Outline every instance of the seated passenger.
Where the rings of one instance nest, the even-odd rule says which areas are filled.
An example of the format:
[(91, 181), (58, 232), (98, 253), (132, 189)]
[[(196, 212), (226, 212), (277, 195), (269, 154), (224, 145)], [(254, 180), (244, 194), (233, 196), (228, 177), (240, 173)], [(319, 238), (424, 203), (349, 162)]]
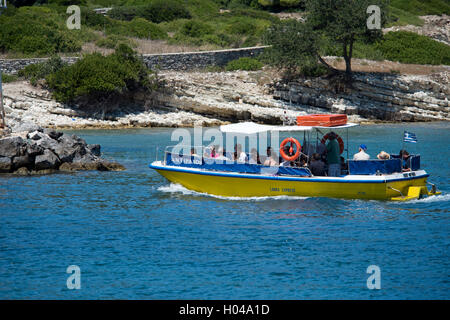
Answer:
[(256, 148), (252, 148), (250, 155), (249, 164), (261, 164), (259, 157), (259, 155)]
[(378, 159), (381, 160), (388, 160), (390, 159), (390, 155), (384, 151), (381, 151), (377, 156)]
[(359, 152), (357, 153), (353, 156), (353, 160), (368, 160), (370, 159), (370, 155), (365, 152), (367, 149), (366, 145), (365, 144), (361, 144), (359, 147)]
[(196, 149), (192, 147), (191, 150), (191, 156), (198, 157), (200, 157), (196, 154), (195, 150)]
[(307, 167), (308, 165), (308, 157), (306, 155), (302, 154), (300, 154), (300, 156), (296, 161), (296, 165), (300, 167)]
[(230, 160), (227, 156), (226, 158), (226, 153), (222, 147), (221, 146), (216, 154), (216, 155), (215, 159), (217, 160), (221, 160), (226, 161)]
[(309, 168), (311, 172), (314, 176), (326, 176), (325, 164), (321, 159), (321, 157), (319, 153), (314, 153), (311, 160), (309, 167)]
[(242, 151), (242, 147), (241, 144), (236, 144), (235, 147), (234, 160), (238, 162), (244, 163), (248, 160), (247, 157), (246, 153)]
[(405, 150), (400, 150), (399, 155), (402, 160), (402, 172), (411, 171), (410, 166), (409, 160), (410, 154)]
[(277, 157), (277, 155), (271, 149), (269, 150), (270, 146), (268, 149), (268, 153), (270, 150), (270, 155), (269, 153), (263, 165), (266, 166), (278, 166), (278, 162), (275, 160)]
[(217, 146), (213, 146), (210, 154), (210, 158), (215, 158), (219, 155), (216, 153), (216, 150)]

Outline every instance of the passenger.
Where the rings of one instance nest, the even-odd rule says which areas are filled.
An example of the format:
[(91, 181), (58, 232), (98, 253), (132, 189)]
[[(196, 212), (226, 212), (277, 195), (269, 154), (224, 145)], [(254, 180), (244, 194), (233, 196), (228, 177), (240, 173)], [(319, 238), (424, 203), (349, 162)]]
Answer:
[(216, 146), (213, 146), (210, 154), (210, 158), (216, 158)]
[(402, 149), (401, 151), (400, 149), (399, 155), (402, 160), (402, 171), (404, 172), (411, 171), (409, 161), (408, 162), (410, 155), (406, 150)]
[(359, 147), (359, 152), (357, 153), (353, 156), (353, 160), (368, 160), (370, 159), (370, 155), (365, 152), (367, 150), (367, 146), (365, 144), (361, 144)]
[(191, 149), (191, 156), (196, 157), (200, 157), (196, 154), (195, 149), (193, 146)]
[(267, 151), (270, 152), (267, 157), (263, 165), (266, 166), (278, 166), (278, 162), (275, 160), (277, 156), (271, 149), (271, 147), (268, 147)]
[(384, 151), (381, 151), (377, 156), (378, 159), (381, 160), (388, 160), (390, 159), (390, 155)]
[(236, 146), (235, 144), (235, 148), (234, 159), (235, 161), (243, 163), (247, 162), (247, 157), (246, 153), (242, 151), (242, 146), (241, 144), (237, 144)]
[(326, 160), (326, 145), (321, 143), (320, 142), (317, 146), (316, 150), (316, 154), (317, 152), (321, 157), (322, 160), (325, 164)]
[(302, 154), (301, 154), (299, 158), (298, 157), (296, 161), (295, 162), (296, 166), (303, 167), (307, 167), (308, 165), (308, 157), (306, 155)]
[(321, 159), (321, 157), (319, 153), (314, 153), (312, 157), (311, 162), (309, 166), (309, 168), (311, 172), (314, 176), (326, 176), (325, 164)]
[(216, 157), (215, 159), (217, 160), (221, 160), (226, 161), (230, 160), (226, 155), (225, 151), (221, 146), (218, 150), (217, 155), (216, 153)]
[(334, 132), (330, 132), (329, 137), (329, 141), (326, 148), (327, 152), (328, 174), (328, 176), (340, 176), (341, 172), (340, 167), (340, 149), (338, 141), (336, 139), (336, 135)]
[(261, 164), (259, 157), (259, 155), (256, 148), (252, 148), (251, 151), (250, 155), (249, 164)]

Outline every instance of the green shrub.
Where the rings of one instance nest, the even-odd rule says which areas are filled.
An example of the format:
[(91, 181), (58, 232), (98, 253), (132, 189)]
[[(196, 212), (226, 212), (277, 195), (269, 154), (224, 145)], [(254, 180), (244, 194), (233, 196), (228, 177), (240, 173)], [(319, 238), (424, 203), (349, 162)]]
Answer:
[(121, 7), (113, 7), (113, 9), (108, 12), (108, 16), (114, 19), (122, 20), (127, 21), (131, 21), (133, 18), (142, 16), (142, 8), (144, 7), (132, 6), (125, 6)]
[(18, 76), (17, 75), (9, 74), (2, 74), (2, 82), (4, 83), (8, 83), (13, 82), (18, 80)]
[(37, 80), (43, 79), (52, 73), (56, 72), (65, 66), (65, 64), (59, 56), (53, 56), (46, 61), (39, 63), (31, 64), (20, 70), (19, 69), (18, 75), (25, 78), (25, 79), (30, 80), (31, 84), (35, 85), (37, 82)]
[(136, 42), (123, 36), (111, 35), (104, 38), (102, 38), (96, 41), (95, 44), (100, 47), (106, 48), (113, 49), (117, 48), (120, 44), (125, 44), (129, 46), (134, 48), (138, 46)]
[(176, 0), (155, 0), (149, 4), (142, 6), (131, 6), (115, 7), (107, 14), (112, 18), (121, 20), (130, 21), (136, 17), (144, 18), (152, 22), (157, 23), (179, 19), (188, 19), (192, 17), (185, 5)]
[(260, 61), (254, 58), (247, 57), (243, 57), (238, 59), (230, 61), (226, 66), (226, 71), (245, 70), (249, 71), (253, 71), (261, 69), (263, 67), (263, 63)]
[(398, 8), (392, 7), (389, 10), (388, 23), (388, 27), (395, 25), (396, 26), (411, 25), (422, 26), (425, 22), (416, 15)]
[(390, 3), (391, 7), (397, 8), (410, 13), (417, 15), (431, 15), (450, 14), (450, 3), (446, 0), (391, 0)]
[(80, 101), (80, 99), (85, 99), (91, 104), (113, 98), (116, 96), (140, 89), (152, 89), (152, 83), (149, 77), (149, 71), (141, 59), (135, 54), (133, 50), (122, 43), (114, 53), (108, 56), (103, 56), (98, 53), (88, 54), (74, 64), (66, 66), (58, 71), (47, 76), (46, 80), (49, 86), (52, 90), (56, 99), (63, 102), (69, 102)]
[(51, 54), (59, 52), (75, 52), (80, 51), (83, 40), (90, 36), (89, 31), (77, 30), (68, 30), (66, 26), (65, 16), (59, 14), (54, 10), (44, 7), (22, 7), (13, 11), (14, 14), (5, 14), (0, 16), (0, 51), (6, 52), (9, 51), (26, 54), (42, 55)]
[(308, 65), (308, 64), (301, 67), (300, 74), (304, 75), (302, 76), (316, 77), (325, 75), (328, 73), (328, 69), (324, 66), (320, 64), (316, 63), (314, 64)]
[(106, 35), (117, 35), (141, 38), (148, 39), (167, 39), (167, 33), (162, 30), (159, 26), (142, 18), (135, 18), (131, 21), (114, 21), (111, 25), (106, 28)]
[(376, 48), (377, 47), (373, 44), (369, 44), (362, 42), (358, 41), (354, 43), (353, 50), (353, 57), (356, 58), (367, 59), (371, 60), (380, 61), (385, 60), (385, 58), (382, 51)]
[(183, 24), (183, 25), (180, 31), (183, 35), (190, 37), (200, 37), (209, 34), (213, 33), (213, 28), (208, 25), (208, 24), (195, 20), (190, 20)]
[(437, 65), (441, 64), (450, 65), (450, 46), (431, 39), (425, 36), (410, 32), (400, 31), (398, 32), (390, 32), (385, 35), (382, 40), (375, 45), (375, 49), (383, 53), (386, 60), (397, 61), (405, 63), (424, 64), (430, 64)]
[(250, 35), (254, 34), (256, 30), (256, 26), (251, 20), (247, 19), (241, 19), (237, 20), (226, 28), (226, 31), (232, 34), (246, 35)]
[(188, 19), (192, 17), (186, 6), (178, 1), (174, 0), (155, 0), (144, 8), (142, 17), (148, 20), (153, 22), (158, 23), (165, 21), (170, 21), (178, 19)]
[(101, 30), (107, 26), (111, 23), (109, 18), (101, 14), (98, 14), (91, 9), (93, 8), (81, 7), (81, 18), (82, 24), (93, 28), (99, 30)]

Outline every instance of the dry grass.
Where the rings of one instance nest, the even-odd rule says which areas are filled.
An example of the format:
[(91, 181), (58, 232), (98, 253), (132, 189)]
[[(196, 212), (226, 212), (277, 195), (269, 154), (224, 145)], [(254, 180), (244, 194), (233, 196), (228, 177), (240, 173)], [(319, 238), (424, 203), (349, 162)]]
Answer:
[[(446, 71), (450, 71), (450, 67), (442, 65), (441, 66), (429, 65), (408, 64), (404, 64), (396, 62), (388, 61), (375, 61), (363, 59), (352, 59), (352, 70), (358, 72), (392, 73), (398, 74), (415, 75), (426, 75), (434, 73)], [(334, 67), (340, 70), (345, 70), (345, 61), (341, 58), (327, 57), (324, 59)]]

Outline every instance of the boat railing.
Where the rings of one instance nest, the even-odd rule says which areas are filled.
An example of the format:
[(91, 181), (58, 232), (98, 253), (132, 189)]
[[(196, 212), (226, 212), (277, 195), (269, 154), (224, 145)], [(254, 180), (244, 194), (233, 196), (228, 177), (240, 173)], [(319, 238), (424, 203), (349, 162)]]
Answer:
[[(363, 160), (359, 160), (347, 159), (349, 174), (356, 175), (364, 175), (385, 174), (389, 174), (402, 172), (403, 166), (402, 159), (399, 157), (394, 155), (389, 159), (384, 160), (376, 159)], [(407, 167), (413, 171), (420, 170), (420, 155), (410, 155), (406, 162)]]
[[(165, 148), (164, 164), (177, 166), (198, 168), (210, 170), (238, 172), (243, 173), (253, 173), (274, 174), (304, 176), (312, 176), (311, 171), (306, 167), (284, 166), (280, 165), (272, 166), (266, 166), (262, 164), (244, 162), (233, 160), (231, 156), (226, 158), (213, 158), (209, 156), (212, 147), (204, 146), (193, 147), (195, 152), (194, 155), (189, 154), (185, 156), (177, 152), (173, 153), (173, 146), (169, 146)], [(201, 155), (196, 154), (201, 149)]]

